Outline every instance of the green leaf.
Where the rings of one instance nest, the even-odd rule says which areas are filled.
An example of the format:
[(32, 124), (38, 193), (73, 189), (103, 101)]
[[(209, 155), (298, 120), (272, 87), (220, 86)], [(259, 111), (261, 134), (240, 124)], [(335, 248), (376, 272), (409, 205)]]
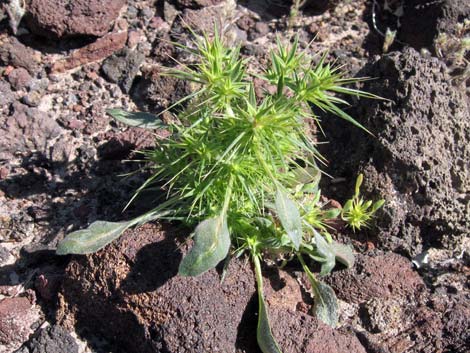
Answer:
[(93, 223), (86, 229), (76, 231), (69, 234), (63, 240), (59, 242), (56, 252), (58, 255), (77, 254), (87, 254), (95, 252), (101, 249), (111, 242), (116, 239), (127, 229), (136, 223), (132, 220), (127, 222), (115, 222), (97, 221)]
[(354, 264), (354, 255), (351, 247), (347, 245), (342, 244), (335, 242), (333, 242), (330, 246), (335, 256), (336, 260), (340, 262), (349, 268), (351, 268)]
[(194, 246), (181, 262), (179, 269), (179, 274), (183, 276), (196, 276), (216, 266), (221, 261), (225, 259), (228, 253), (230, 246), (230, 237), (226, 217), (223, 215), (202, 221), (195, 229)]
[(332, 208), (327, 210), (326, 210), (323, 215), (325, 219), (336, 219), (340, 214), (341, 213), (341, 209), (337, 208)]
[(258, 345), (263, 353), (282, 353), (273, 335), (271, 330), (269, 317), (264, 299), (263, 290), (263, 280), (261, 270), (261, 266), (260, 261), (258, 256), (254, 255), (253, 259), (255, 266), (255, 270), (257, 286), (258, 298), (258, 304), (259, 308), (258, 313), (257, 338)]
[(385, 201), (386, 200), (382, 199), (377, 201), (373, 204), (371, 212), (374, 213), (384, 205)]
[(257, 341), (260, 348), (263, 353), (282, 353), (275, 339), (272, 334), (270, 326), (269, 317), (266, 307), (263, 294), (258, 289), (259, 307), (259, 314), (257, 330)]
[(302, 238), (302, 223), (299, 210), (294, 202), (288, 197), (286, 193), (278, 189), (276, 194), (275, 205), (278, 216), (283, 227), (286, 231), (296, 250), (299, 249)]
[(331, 272), (334, 267), (336, 263), (335, 259), (335, 255), (329, 243), (319, 233), (315, 231), (315, 243), (318, 253), (325, 261), (322, 263), (320, 275), (325, 275)]
[(359, 174), (356, 180), (355, 189), (355, 196), (359, 198), (360, 188), (363, 182), (363, 174)]
[[(294, 187), (298, 185), (303, 185), (305, 189), (311, 190), (317, 187), (320, 181), (321, 177), (321, 173), (318, 168), (308, 167), (303, 168), (299, 167), (292, 170), (294, 178), (294, 185), (291, 185)], [(301, 190), (306, 191), (308, 190)]]
[(106, 112), (115, 119), (125, 124), (130, 126), (143, 128), (150, 129), (161, 129), (167, 126), (156, 116), (152, 114), (143, 112), (127, 112), (123, 110), (119, 109), (108, 109)]
[(351, 210), (353, 205), (353, 200), (351, 199), (347, 201), (343, 207), (342, 212), (343, 214)]
[(312, 285), (314, 292), (314, 296), (315, 300), (314, 309), (317, 318), (332, 327), (336, 327), (338, 323), (338, 306), (337, 299), (335, 293), (331, 287), (321, 282), (316, 280)]

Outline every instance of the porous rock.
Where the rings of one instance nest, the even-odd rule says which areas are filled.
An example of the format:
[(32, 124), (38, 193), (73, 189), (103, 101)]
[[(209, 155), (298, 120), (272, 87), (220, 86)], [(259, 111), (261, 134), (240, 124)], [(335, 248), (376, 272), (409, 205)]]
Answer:
[(362, 303), (374, 299), (386, 300), (390, 298), (403, 297), (409, 297), (426, 289), (425, 285), (418, 273), (413, 270), (411, 262), (403, 256), (392, 253), (385, 253), (378, 251), (377, 252), (368, 254), (361, 254), (356, 257), (355, 263), (353, 269), (345, 271), (339, 271), (332, 274), (325, 279), (334, 289), (340, 299), (350, 303)]
[(39, 318), (37, 309), (31, 301), (31, 300), (26, 297), (15, 297), (13, 298), (7, 298), (0, 301), (0, 345), (11, 351), (13, 351), (18, 348), (23, 342), (27, 340), (28, 336), (33, 332), (31, 327)]
[(220, 4), (226, 0), (173, 0), (175, 1), (171, 1), (179, 8), (199, 8), (207, 6), (211, 6)]
[(50, 114), (35, 108), (31, 108), (15, 102), (14, 107), (14, 111), (12, 115), (0, 118), (0, 159), (10, 159), (16, 153), (26, 153), (32, 150), (36, 150), (46, 155), (47, 153), (49, 144), (53, 138), (57, 137), (60, 133), (60, 127)]
[(13, 102), (15, 98), (14, 93), (12, 92), (10, 84), (6, 81), (0, 80), (0, 106), (7, 106)]
[(17, 68), (25, 68), (31, 75), (35, 75), (39, 71), (39, 67), (41, 60), (41, 54), (38, 52), (28, 47), (23, 44), (15, 37), (9, 37), (6, 39), (0, 39), (0, 62), (6, 65), (10, 65)]
[(194, 9), (188, 8), (184, 10), (181, 19), (175, 21), (176, 25), (179, 25), (190, 28), (197, 33), (213, 33), (215, 28), (221, 28), (223, 24), (231, 18), (234, 14), (236, 6), (236, 2), (233, 0), (226, 0), (215, 6), (209, 6), (198, 9)]
[(177, 79), (173, 77), (161, 75), (163, 69), (156, 66), (155, 67), (143, 68), (143, 75), (139, 81), (137, 81), (131, 93), (134, 100), (141, 110), (155, 112), (160, 112), (190, 94), (191, 90), (189, 82)]
[[(256, 317), (257, 307), (254, 276), (249, 261), (237, 259), (231, 261), (224, 282), (220, 282), (220, 272), (211, 270), (197, 277), (181, 277), (177, 275), (178, 266), (187, 248), (175, 235), (185, 231), (148, 224), (129, 232), (97, 254), (74, 258), (66, 270), (68, 277), (64, 280), (61, 300), (63, 304), (58, 318), (63, 324), (87, 327), (92, 332), (99, 333), (111, 339), (127, 353), (148, 353), (157, 351), (177, 353), (208, 352), (258, 352), (256, 341)], [(289, 291), (288, 300), (274, 294), (278, 289), (271, 288), (271, 280), (265, 279), (267, 301), (272, 318), (273, 331), (285, 353), (304, 352), (322, 352), (323, 347), (329, 352), (365, 352), (355, 336), (345, 331), (337, 331), (319, 322), (312, 316), (295, 311), (292, 307), (302, 299), (298, 285), (296, 291)], [(291, 278), (288, 287), (296, 284), (295, 279)]]
[(29, 353), (79, 353), (79, 348), (74, 338), (70, 334), (70, 333), (63, 328), (57, 325), (54, 325), (40, 330), (35, 337), (30, 340), (26, 345), (29, 349)]
[(441, 351), (447, 344), (443, 339), (443, 332), (444, 326), (441, 314), (430, 308), (428, 304), (430, 294), (419, 274), (413, 270), (411, 262), (398, 254), (390, 253), (375, 250), (367, 253), (358, 255), (353, 268), (345, 271), (336, 272), (324, 279), (335, 291), (339, 299), (358, 309), (342, 324), (354, 326), (361, 340), (369, 353), (390, 352), (401, 353), (406, 351), (413, 352), (432, 352), (428, 347)]
[[(364, 90), (389, 100), (379, 100), (361, 99), (350, 113), (376, 136), (372, 136), (337, 119), (325, 119), (324, 124), (330, 144), (326, 153), (332, 165), (328, 171), (336, 177), (344, 177), (352, 183), (359, 171), (364, 173), (364, 195), (387, 200), (377, 218), (377, 241), (380, 247), (415, 256), (422, 251), (423, 247), (440, 246), (450, 249), (455, 248), (470, 231), (470, 200), (468, 192), (470, 188), (470, 129), (469, 102), (462, 90), (453, 86), (444, 64), (436, 59), (423, 57), (411, 47), (401, 52), (397, 52), (384, 56), (363, 69), (359, 76), (376, 78), (365, 85)], [(341, 197), (348, 198), (354, 186), (350, 185), (349, 190)], [(348, 158), (344, 158), (344, 151), (348, 151)]]
[(27, 8), (26, 20), (30, 28), (34, 33), (46, 36), (54, 36), (58, 38), (72, 36), (86, 35), (97, 36), (102, 36), (108, 32), (112, 23), (117, 17), (121, 9), (127, 1), (123, 0), (29, 0)]
[(401, 19), (401, 26), (398, 32), (398, 39), (406, 43), (419, 50), (424, 47), (428, 48), (432, 48), (434, 40), (438, 34), (443, 33), (450, 35), (455, 34), (458, 23), (463, 24), (465, 19), (468, 19), (470, 15), (470, 3), (465, 0), (448, 0), (432, 1), (410, 0), (403, 3), (403, 16)]
[(63, 72), (74, 68), (104, 59), (116, 52), (120, 50), (125, 46), (127, 39), (127, 31), (120, 31), (109, 33), (90, 44), (75, 50), (68, 56), (63, 59), (56, 61), (52, 66), (52, 72), (55, 73)]
[(106, 78), (111, 82), (118, 83), (121, 88), (124, 92), (129, 93), (133, 83), (134, 79), (138, 72), (141, 65), (145, 59), (145, 55), (136, 50), (123, 49), (110, 57), (103, 62), (102, 70)]
[(25, 68), (19, 67), (21, 68), (14, 69), (8, 76), (8, 80), (14, 90), (23, 90), (27, 88), (31, 82), (32, 78), (28, 72)]

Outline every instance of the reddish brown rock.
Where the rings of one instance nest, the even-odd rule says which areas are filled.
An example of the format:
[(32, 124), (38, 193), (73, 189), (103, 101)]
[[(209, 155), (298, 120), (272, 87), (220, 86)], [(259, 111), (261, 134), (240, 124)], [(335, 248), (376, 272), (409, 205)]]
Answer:
[(0, 301), (0, 345), (4, 345), (8, 349), (9, 347), (12, 351), (19, 347), (28, 337), (32, 332), (31, 327), (38, 319), (38, 310), (34, 307), (34, 303), (25, 297), (17, 297), (15, 298), (8, 298)]
[(102, 36), (106, 34), (110, 29), (112, 23), (117, 17), (121, 9), (125, 4), (126, 0), (30, 0), (27, 9), (26, 19), (30, 28), (34, 33), (46, 36), (54, 36), (58, 38), (62, 37), (83, 35)]
[(56, 62), (52, 66), (52, 72), (54, 73), (63, 72), (77, 67), (104, 59), (108, 57), (125, 46), (127, 39), (127, 31), (118, 32), (110, 33), (90, 44), (74, 51), (66, 58)]
[(361, 303), (376, 298), (383, 300), (390, 298), (403, 297), (414, 295), (426, 289), (423, 281), (417, 272), (413, 270), (411, 261), (395, 253), (384, 253), (377, 251), (365, 255), (361, 254), (356, 257), (355, 265), (351, 270), (335, 272), (330, 276), (326, 277), (326, 281), (334, 288), (339, 298), (349, 303)]
[[(357, 338), (346, 330), (335, 330), (328, 326), (320, 322), (312, 316), (296, 312), (283, 308), (279, 309), (271, 307), (270, 312), (270, 316), (273, 334), (279, 342), (283, 353), (342, 353), (346, 352), (351, 353), (366, 353), (366, 351)], [(255, 348), (246, 352), (252, 353), (259, 352)], [(251, 334), (256, 334), (254, 328)]]
[(16, 37), (10, 37), (6, 39), (0, 39), (0, 62), (6, 65), (10, 65), (16, 68), (25, 68), (31, 74), (35, 74), (39, 70), (39, 66), (41, 62), (41, 54), (38, 52), (26, 46), (17, 40)]
[(7, 106), (12, 103), (15, 99), (14, 93), (13, 93), (11, 89), (11, 85), (7, 82), (2, 80), (0, 80), (0, 106), (4, 107)]
[(444, 304), (449, 307), (445, 310), (443, 318), (444, 326), (443, 337), (446, 348), (447, 346), (452, 352), (461, 353), (468, 352), (468, 347), (470, 347), (470, 296), (468, 292), (466, 293), (460, 293), (454, 303), (450, 304), (448, 300)]
[[(342, 324), (351, 325), (355, 328), (368, 352), (378, 353), (383, 352), (399, 353), (410, 352), (432, 352), (441, 351), (447, 345), (443, 338), (444, 327), (441, 315), (428, 306), (430, 294), (419, 274), (413, 270), (410, 260), (396, 254), (375, 250), (357, 256), (356, 261), (352, 269), (334, 273), (325, 279), (335, 290), (338, 298), (357, 308), (355, 313)], [(431, 346), (434, 350), (428, 350)]]
[(141, 80), (140, 80), (135, 84), (131, 93), (134, 100), (142, 110), (153, 112), (160, 112), (190, 94), (191, 90), (190, 83), (187, 81), (177, 79), (173, 77), (162, 75), (163, 72), (161, 68), (157, 66), (150, 67), (143, 67), (142, 70), (143, 75)]
[(176, 0), (175, 3), (179, 8), (187, 8), (185, 7), (192, 8), (199, 8), (209, 6), (218, 5), (225, 1), (226, 0)]
[(25, 68), (19, 67), (21, 68), (14, 69), (8, 76), (8, 81), (10, 82), (11, 86), (14, 90), (23, 90), (27, 88), (27, 87), (30, 83), (32, 79), (32, 78), (28, 72)]
[(30, 108), (19, 103), (13, 103), (14, 111), (12, 115), (0, 120), (0, 159), (10, 159), (16, 153), (27, 153), (33, 150), (36, 150), (46, 155), (48, 151), (48, 145), (52, 140), (60, 134), (60, 127), (50, 114), (35, 108)]
[[(181, 229), (172, 229), (148, 224), (128, 233), (99, 253), (88, 256), (76, 257), (67, 268), (67, 276), (63, 285), (61, 314), (58, 318), (62, 323), (80, 328), (84, 327), (110, 338), (127, 353), (147, 353), (161, 351), (176, 353), (211, 352), (258, 352), (256, 341), (257, 307), (254, 276), (250, 262), (243, 259), (233, 259), (230, 263), (226, 277), (221, 284), (219, 271), (211, 270), (198, 277), (181, 277), (177, 275), (178, 266), (187, 248), (176, 235), (185, 236), (188, 232)], [(319, 322), (312, 316), (295, 311), (297, 304), (303, 300), (297, 281), (287, 273), (278, 274), (265, 279), (266, 296), (273, 323), (273, 331), (285, 353), (324, 352), (337, 352), (366, 353), (355, 336), (348, 332), (335, 330)]]

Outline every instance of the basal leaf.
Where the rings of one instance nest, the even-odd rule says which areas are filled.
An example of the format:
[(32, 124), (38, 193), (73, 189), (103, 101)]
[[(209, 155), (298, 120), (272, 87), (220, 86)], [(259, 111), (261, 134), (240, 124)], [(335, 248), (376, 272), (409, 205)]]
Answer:
[(129, 112), (119, 109), (108, 109), (106, 112), (115, 119), (125, 124), (130, 126), (143, 128), (150, 129), (158, 129), (165, 128), (165, 124), (156, 116), (152, 114), (144, 112)]
[(305, 168), (298, 167), (293, 170), (293, 172), (296, 184), (311, 184), (318, 185), (319, 182), (321, 178), (321, 173), (318, 168), (308, 167), (303, 167)]
[(332, 242), (334, 243), (330, 244), (331, 248), (334, 253), (336, 260), (340, 262), (349, 268), (351, 268), (354, 264), (354, 255), (351, 247), (347, 245), (341, 244), (336, 242)]
[(259, 313), (257, 331), (257, 341), (260, 348), (263, 353), (281, 353), (280, 349), (272, 334), (270, 326), (269, 317), (264, 300), (263, 294), (258, 289), (259, 307)]
[(259, 258), (256, 254), (253, 258), (255, 269), (258, 297), (258, 306), (259, 308), (258, 313), (257, 336), (257, 341), (260, 348), (263, 353), (282, 353), (272, 333), (270, 323), (269, 316), (264, 299), (263, 290), (263, 279), (261, 271), (261, 266)]
[(336, 327), (338, 323), (338, 305), (336, 296), (332, 288), (325, 284), (319, 281), (315, 281), (312, 285), (314, 293), (314, 300), (315, 298), (314, 308), (317, 318), (332, 327)]
[(278, 189), (277, 194), (276, 192), (275, 206), (279, 219), (283, 227), (286, 231), (296, 250), (299, 249), (302, 238), (302, 223), (299, 211), (295, 203), (289, 198), (287, 194), (282, 191)]
[(193, 247), (190, 251), (184, 258), (181, 263), (179, 269), (179, 274), (183, 276), (196, 276), (214, 267), (227, 256), (230, 246), (230, 237), (226, 217), (224, 216), (219, 216), (202, 221), (195, 229), (194, 243)]
[(87, 254), (95, 252), (99, 250), (117, 238), (127, 229), (135, 223), (133, 221), (123, 222), (116, 222), (96, 221), (90, 225), (87, 229), (79, 230), (68, 234), (63, 240), (59, 242), (56, 252), (58, 255), (75, 254)]
[(319, 233), (315, 231), (315, 243), (318, 253), (324, 260), (323, 264), (322, 262), (321, 273), (319, 274), (323, 275), (327, 274), (331, 272), (335, 265), (335, 254), (331, 246)]

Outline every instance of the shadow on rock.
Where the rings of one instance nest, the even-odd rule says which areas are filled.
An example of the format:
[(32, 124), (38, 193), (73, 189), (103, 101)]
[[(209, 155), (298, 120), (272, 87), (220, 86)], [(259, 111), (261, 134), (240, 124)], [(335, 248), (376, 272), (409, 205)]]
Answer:
[(168, 237), (158, 242), (147, 244), (138, 251), (128, 274), (120, 286), (120, 290), (128, 294), (135, 294), (155, 291), (167, 282), (171, 278), (177, 275), (182, 256), (181, 252), (178, 248), (174, 240)]
[(256, 334), (257, 324), (258, 302), (258, 297), (257, 293), (254, 293), (249, 301), (243, 314), (241, 320), (239, 324), (235, 347), (239, 350), (243, 352), (257, 353), (261, 351), (260, 350), (257, 344)]
[(450, 36), (456, 34), (459, 23), (463, 24), (465, 19), (470, 15), (470, 6), (468, 1), (461, 0), (424, 1), (420, 0), (399, 1), (393, 2), (380, 0), (378, 1), (368, 1), (366, 9), (364, 13), (364, 21), (369, 24), (370, 31), (364, 43), (364, 48), (371, 54), (382, 54), (383, 50), (384, 36), (387, 30), (396, 31), (395, 39), (389, 50), (399, 50), (406, 46), (410, 46), (419, 51), (424, 48), (435, 54), (434, 42), (437, 36), (442, 33), (446, 33), (446, 40)]

